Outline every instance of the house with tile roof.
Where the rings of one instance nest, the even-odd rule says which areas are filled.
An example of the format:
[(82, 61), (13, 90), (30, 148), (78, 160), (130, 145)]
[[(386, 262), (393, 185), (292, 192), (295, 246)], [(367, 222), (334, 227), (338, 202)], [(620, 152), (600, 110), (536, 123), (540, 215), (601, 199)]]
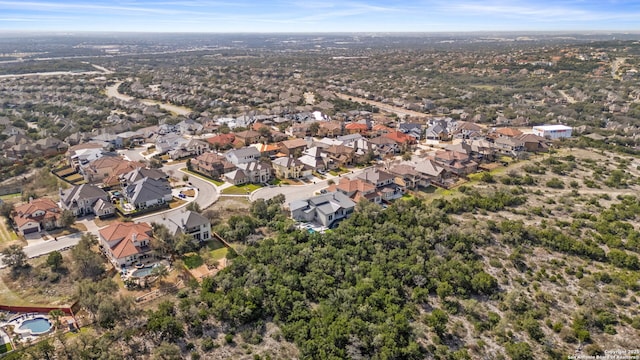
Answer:
[(62, 211), (53, 200), (46, 198), (40, 198), (36, 199), (31, 199), (28, 203), (15, 207), (13, 220), (17, 231), (24, 235), (39, 232), (45, 230), (49, 230), (60, 227), (60, 222), (59, 222)]
[(77, 216), (82, 216), (92, 214), (102, 218), (115, 215), (115, 208), (110, 201), (109, 194), (102, 189), (96, 186), (88, 184), (81, 184), (60, 192), (60, 204), (63, 209), (70, 210)]
[(220, 149), (226, 149), (231, 147), (235, 140), (235, 136), (232, 132), (227, 134), (222, 134), (215, 136), (207, 138), (206, 140), (213, 148)]
[(417, 143), (417, 139), (410, 135), (403, 133), (399, 131), (392, 131), (394, 132), (387, 133), (381, 136), (391, 140), (397, 143), (400, 150), (402, 151), (406, 151), (414, 147)]
[(150, 245), (152, 240), (152, 228), (149, 224), (145, 223), (122, 222), (118, 221), (107, 226), (99, 231), (99, 237), (100, 243), (109, 259), (115, 266), (120, 267), (131, 266), (143, 262), (147, 259), (151, 258), (152, 249)]
[(103, 156), (89, 163), (83, 167), (81, 166), (79, 170), (87, 183), (96, 184), (100, 184), (104, 189), (112, 186), (116, 186), (120, 184), (119, 176), (146, 165), (139, 162), (132, 162), (111, 154), (110, 156)]
[(327, 188), (327, 191), (332, 192), (338, 191), (346, 195), (356, 203), (362, 199), (377, 203), (381, 203), (382, 199), (380, 193), (376, 190), (376, 186), (361, 179), (350, 179), (346, 176), (340, 178), (339, 182), (331, 185)]

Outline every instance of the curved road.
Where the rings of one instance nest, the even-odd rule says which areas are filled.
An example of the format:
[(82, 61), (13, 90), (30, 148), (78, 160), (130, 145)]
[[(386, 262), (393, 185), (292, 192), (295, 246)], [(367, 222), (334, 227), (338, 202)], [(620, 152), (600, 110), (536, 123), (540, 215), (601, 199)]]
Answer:
[[(335, 183), (339, 181), (340, 176), (333, 176), (329, 175), (328, 179), (317, 182), (315, 184), (299, 185), (275, 186), (261, 188), (250, 194), (249, 199), (250, 201), (254, 201), (258, 199), (264, 199), (266, 200), (281, 194), (285, 195), (285, 204), (289, 204), (290, 202), (307, 198), (312, 196), (317, 192), (329, 186), (327, 181), (334, 179)], [(352, 179), (368, 168), (363, 168), (361, 169), (356, 169), (347, 174), (341, 175), (342, 176), (346, 176)]]

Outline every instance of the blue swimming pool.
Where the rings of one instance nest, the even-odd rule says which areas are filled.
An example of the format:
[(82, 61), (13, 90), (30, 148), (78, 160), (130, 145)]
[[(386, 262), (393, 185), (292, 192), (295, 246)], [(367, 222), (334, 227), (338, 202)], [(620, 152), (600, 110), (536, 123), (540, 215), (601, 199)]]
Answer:
[(153, 269), (153, 266), (149, 266), (151, 267), (144, 267), (140, 269), (135, 270), (131, 275), (131, 276), (141, 278), (150, 275)]
[(32, 335), (36, 335), (46, 333), (51, 329), (52, 325), (48, 319), (44, 318), (35, 318), (33, 319), (25, 320), (19, 327), (20, 330), (25, 330), (27, 329), (31, 331)]

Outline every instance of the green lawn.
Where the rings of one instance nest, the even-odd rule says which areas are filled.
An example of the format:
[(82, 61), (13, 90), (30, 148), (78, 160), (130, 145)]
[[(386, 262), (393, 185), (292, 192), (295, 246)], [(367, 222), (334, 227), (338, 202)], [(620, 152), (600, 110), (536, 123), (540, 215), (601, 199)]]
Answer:
[(0, 198), (1, 200), (5, 200), (18, 199), (21, 197), (21, 193), (15, 193), (11, 194), (1, 195)]
[(4, 218), (0, 218), (0, 243), (18, 240), (18, 236), (10, 227), (7, 223), (6, 219)]
[(196, 268), (200, 266), (204, 263), (203, 259), (201, 258), (199, 254), (191, 254), (189, 255), (185, 255), (182, 259), (185, 265), (188, 269), (192, 269)]
[(211, 255), (213, 260), (221, 260), (226, 257), (226, 256), (228, 252), (228, 248), (224, 247), (219, 249), (211, 251)]
[(186, 168), (181, 168), (180, 170), (187, 173), (191, 175), (212, 183), (216, 185), (217, 186), (221, 186), (225, 184), (225, 182), (217, 180), (210, 178), (198, 173), (191, 171), (190, 171)]
[(233, 195), (247, 195), (252, 192), (262, 187), (261, 185), (257, 184), (246, 184), (244, 185), (238, 185), (227, 188), (222, 191), (222, 194)]
[(8, 352), (12, 350), (11, 344), (7, 343), (0, 345), (0, 354)]

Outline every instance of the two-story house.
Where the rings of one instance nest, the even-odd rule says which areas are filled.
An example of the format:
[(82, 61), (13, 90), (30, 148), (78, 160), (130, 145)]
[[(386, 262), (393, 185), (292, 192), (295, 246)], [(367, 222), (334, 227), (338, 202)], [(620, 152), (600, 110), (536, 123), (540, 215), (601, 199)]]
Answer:
[(164, 217), (156, 223), (166, 226), (169, 231), (172, 235), (186, 234), (192, 236), (195, 242), (204, 242), (211, 239), (211, 225), (208, 219), (201, 215), (195, 212), (187, 210), (184, 210), (177, 213), (173, 213), (168, 217)]
[(30, 199), (28, 203), (18, 206), (14, 210), (15, 214), (13, 218), (17, 231), (24, 235), (39, 232), (45, 230), (50, 230), (61, 226), (59, 221), (62, 211), (55, 202), (47, 198), (40, 198), (38, 199)]
[(212, 152), (206, 152), (190, 160), (189, 164), (192, 170), (210, 177), (216, 179), (220, 178), (222, 175), (235, 169), (235, 165), (229, 162), (225, 157)]
[(255, 147), (249, 146), (243, 148), (230, 150), (225, 153), (225, 158), (231, 163), (235, 165), (244, 164), (260, 160), (260, 153)]
[(122, 222), (118, 221), (107, 226), (99, 231), (99, 240), (109, 260), (117, 267), (125, 267), (140, 263), (151, 258), (151, 249), (150, 244), (152, 240), (152, 228), (149, 224), (145, 223)]
[(312, 222), (320, 224), (328, 228), (332, 228), (341, 220), (348, 217), (354, 210), (356, 203), (351, 200), (348, 196), (340, 192), (336, 191), (302, 200), (294, 201), (289, 204), (292, 219), (299, 221)]
[(94, 214), (99, 217), (105, 217), (115, 215), (115, 209), (113, 205), (110, 201), (109, 194), (102, 189), (96, 186), (88, 184), (82, 184), (60, 192), (60, 203), (62, 208), (72, 211), (77, 216), (82, 216), (90, 214)]
[(381, 195), (382, 201), (390, 201), (403, 196), (403, 189), (395, 183), (395, 176), (385, 171), (383, 171), (377, 168), (370, 168), (358, 175), (358, 178), (366, 182), (373, 184)]
[(305, 174), (305, 164), (299, 160), (292, 157), (283, 157), (272, 160), (272, 166), (276, 177), (282, 179), (296, 179), (306, 175), (310, 175), (311, 171), (308, 171), (308, 174)]

